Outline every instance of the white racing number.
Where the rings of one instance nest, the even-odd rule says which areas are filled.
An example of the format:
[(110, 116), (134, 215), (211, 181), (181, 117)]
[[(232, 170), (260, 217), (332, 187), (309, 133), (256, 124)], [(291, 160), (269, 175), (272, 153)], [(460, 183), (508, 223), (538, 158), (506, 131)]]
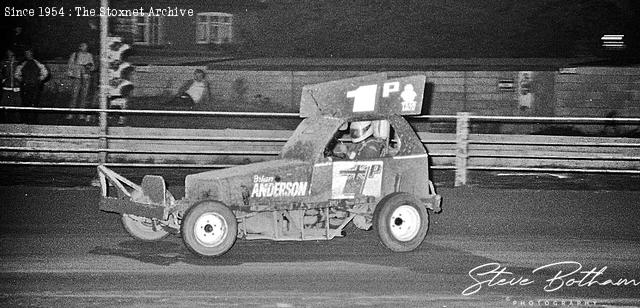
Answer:
[(334, 162), (332, 173), (332, 199), (351, 199), (360, 194), (379, 197), (381, 194), (383, 163), (382, 161), (367, 161), (361, 162), (348, 161), (344, 162)]
[(385, 97), (389, 97), (389, 94), (395, 92), (399, 91), (400, 87), (400, 83), (398, 82), (388, 82), (390, 83), (385, 83), (383, 86), (383, 90), (382, 97), (387, 98)]
[(354, 98), (353, 112), (363, 112), (374, 111), (375, 109), (377, 89), (377, 85), (365, 85), (359, 87), (355, 90), (347, 92), (347, 98)]
[[(375, 111), (375, 105), (376, 107), (378, 85), (363, 85), (354, 90), (347, 92), (347, 98), (354, 98), (353, 107), (353, 112), (366, 112)], [(393, 82), (388, 82), (383, 84), (382, 89), (382, 98), (388, 98), (392, 92), (399, 92), (401, 88), (400, 82), (395, 81)], [(406, 106), (405, 101), (411, 101), (411, 99), (405, 99), (407, 88), (409, 86), (413, 89), (412, 85), (409, 85), (405, 85), (405, 88), (402, 94), (403, 100), (403, 111), (412, 110), (411, 106)], [(415, 91), (414, 94), (415, 99)]]

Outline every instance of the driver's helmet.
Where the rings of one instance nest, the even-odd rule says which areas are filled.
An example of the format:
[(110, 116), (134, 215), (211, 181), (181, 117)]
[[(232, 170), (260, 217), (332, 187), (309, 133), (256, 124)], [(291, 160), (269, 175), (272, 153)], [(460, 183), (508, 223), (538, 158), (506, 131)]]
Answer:
[(354, 143), (360, 142), (373, 135), (374, 137), (381, 138), (385, 139), (389, 137), (390, 126), (388, 120), (378, 120), (374, 121), (362, 121), (352, 122), (350, 126), (350, 135)]
[(373, 127), (371, 121), (358, 121), (350, 123), (350, 135), (354, 143), (360, 142), (373, 135)]

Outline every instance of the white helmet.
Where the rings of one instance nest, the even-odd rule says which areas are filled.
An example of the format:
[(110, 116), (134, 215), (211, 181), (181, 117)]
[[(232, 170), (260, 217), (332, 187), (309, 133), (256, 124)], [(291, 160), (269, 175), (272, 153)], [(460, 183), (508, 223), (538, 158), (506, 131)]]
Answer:
[(352, 122), (350, 126), (350, 135), (352, 139), (352, 142), (356, 143), (364, 140), (373, 134), (373, 127), (371, 121), (358, 121), (356, 122)]
[(350, 126), (350, 135), (352, 139), (352, 142), (359, 142), (373, 135), (374, 137), (386, 139), (389, 138), (390, 130), (390, 125), (388, 120), (377, 120), (375, 121), (364, 121), (352, 122)]

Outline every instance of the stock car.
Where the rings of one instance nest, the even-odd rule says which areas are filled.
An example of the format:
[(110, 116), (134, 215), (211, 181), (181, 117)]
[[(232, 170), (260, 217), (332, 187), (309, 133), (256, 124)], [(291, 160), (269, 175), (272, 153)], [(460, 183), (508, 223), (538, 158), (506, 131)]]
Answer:
[[(144, 241), (158, 241), (171, 234), (179, 234), (187, 248), (197, 255), (208, 257), (220, 256), (229, 250), (238, 238), (247, 240), (262, 239), (282, 241), (328, 240), (344, 235), (343, 229), (351, 222), (361, 229), (375, 230), (381, 243), (394, 252), (413, 251), (424, 241), (429, 225), (429, 210), (438, 213), (441, 209), (441, 199), (429, 178), (429, 161), (426, 149), (403, 115), (421, 114), (426, 77), (422, 76), (388, 79), (385, 73), (371, 75), (310, 85), (303, 87), (300, 105), (300, 115), (303, 119), (281, 150), (278, 159), (199, 173), (185, 176), (185, 197), (177, 201), (168, 190), (162, 176), (146, 175), (139, 186), (103, 165), (98, 166), (102, 194), (100, 210), (120, 214), (125, 229), (131, 236)], [(341, 131), (356, 122), (363, 123), (383, 120), (389, 127), (380, 155), (366, 156), (352, 153), (342, 156), (335, 155), (335, 146), (355, 143)]]

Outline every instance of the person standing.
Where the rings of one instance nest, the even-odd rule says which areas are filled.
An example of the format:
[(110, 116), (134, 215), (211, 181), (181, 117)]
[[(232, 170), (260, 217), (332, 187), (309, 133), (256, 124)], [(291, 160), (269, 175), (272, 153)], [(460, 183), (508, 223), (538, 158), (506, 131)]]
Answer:
[[(19, 81), (15, 78), (15, 74), (18, 63), (15, 53), (9, 49), (6, 52), (6, 57), (1, 64), (0, 69), (2, 84), (2, 96), (0, 99), (0, 105), (7, 106), (21, 106), (20, 89)], [(3, 112), (2, 117), (2, 122), (20, 122), (19, 112)]]
[[(68, 107), (73, 108), (86, 108), (87, 104), (87, 98), (91, 81), (91, 75), (95, 68), (93, 55), (87, 51), (88, 47), (87, 43), (82, 42), (79, 46), (77, 51), (71, 54), (68, 63), (68, 75), (72, 81), (72, 97)], [(81, 113), (79, 118), (88, 121), (90, 118)], [(67, 119), (73, 119), (73, 114), (67, 115)]]
[[(43, 83), (48, 76), (49, 73), (45, 65), (34, 58), (34, 53), (32, 49), (27, 49), (25, 52), (25, 59), (16, 69), (15, 78), (20, 81), (21, 97), (23, 106), (28, 107), (38, 107)], [(32, 112), (26, 112), (25, 119), (27, 123), (36, 123), (37, 115)]]
[(13, 33), (9, 38), (9, 48), (15, 53), (17, 58), (21, 59), (24, 55), (24, 53), (31, 45), (30, 39), (24, 31), (24, 28), (19, 25), (13, 29)]

